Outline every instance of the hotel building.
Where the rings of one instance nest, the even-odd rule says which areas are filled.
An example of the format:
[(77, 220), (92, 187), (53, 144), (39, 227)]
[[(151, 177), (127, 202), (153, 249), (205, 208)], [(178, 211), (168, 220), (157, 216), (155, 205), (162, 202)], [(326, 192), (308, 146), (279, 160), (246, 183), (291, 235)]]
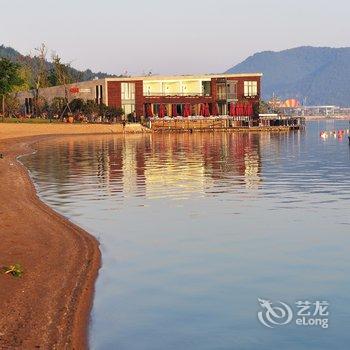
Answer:
[[(261, 94), (261, 72), (251, 74), (186, 75), (180, 76), (155, 76), (108, 78), (76, 83), (63, 86), (58, 86), (40, 89), (39, 93), (47, 102), (51, 102), (55, 97), (67, 97), (69, 101), (78, 98), (86, 100), (94, 100), (98, 103), (103, 103), (109, 106), (118, 108), (122, 107), (126, 114), (135, 112), (138, 117), (145, 116), (145, 117), (184, 116), (195, 115), (200, 116), (223, 115), (253, 116), (253, 106), (259, 102)], [(31, 114), (33, 110), (33, 92), (29, 91), (16, 94), (23, 106), (24, 114)], [(237, 108), (240, 104), (243, 108)]]

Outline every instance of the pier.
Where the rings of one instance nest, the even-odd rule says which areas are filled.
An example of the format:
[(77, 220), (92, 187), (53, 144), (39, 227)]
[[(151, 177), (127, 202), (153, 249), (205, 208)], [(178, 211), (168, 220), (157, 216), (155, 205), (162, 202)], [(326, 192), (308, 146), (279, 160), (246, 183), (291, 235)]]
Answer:
[(147, 123), (147, 127), (156, 132), (190, 132), (213, 131), (252, 132), (281, 132), (293, 130), (299, 130), (304, 128), (305, 122), (304, 118), (292, 118), (274, 115), (266, 116), (266, 115), (254, 120), (246, 117), (229, 117), (205, 118), (201, 117), (189, 118), (156, 118), (150, 119)]

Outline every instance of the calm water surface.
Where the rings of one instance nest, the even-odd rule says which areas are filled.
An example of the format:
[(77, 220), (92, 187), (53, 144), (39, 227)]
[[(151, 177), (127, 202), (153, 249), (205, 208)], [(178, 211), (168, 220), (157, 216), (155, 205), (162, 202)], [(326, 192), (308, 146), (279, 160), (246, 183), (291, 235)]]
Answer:
[[(160, 350), (191, 349), (197, 350), (230, 349), (348, 349), (350, 338), (349, 326), (350, 306), (350, 217), (350, 161), (348, 140), (332, 138), (320, 140), (319, 130), (349, 127), (347, 122), (310, 122), (305, 131), (285, 134), (204, 134), (105, 136), (65, 138), (38, 143), (38, 153), (22, 159), (30, 171), (42, 199), (55, 209), (96, 236), (101, 242), (103, 265), (97, 282), (89, 342), (92, 349)], [(294, 323), (269, 329), (258, 322), (257, 314), (261, 309), (257, 298), (286, 302), (295, 310), (295, 301), (330, 301), (329, 328), (298, 326)]]

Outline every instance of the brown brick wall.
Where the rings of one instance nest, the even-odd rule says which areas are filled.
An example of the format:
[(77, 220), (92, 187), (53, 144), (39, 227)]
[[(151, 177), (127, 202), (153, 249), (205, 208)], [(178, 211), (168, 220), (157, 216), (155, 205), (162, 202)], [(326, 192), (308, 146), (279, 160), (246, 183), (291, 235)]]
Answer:
[(135, 110), (137, 117), (144, 115), (143, 106), (144, 102), (143, 93), (143, 81), (141, 80), (139, 81), (135, 81)]
[(121, 106), (121, 84), (118, 80), (118, 82), (114, 81), (109, 81), (108, 83), (107, 81), (108, 91), (108, 105), (111, 107), (120, 108)]
[(211, 95), (214, 100), (218, 99), (217, 98), (217, 80), (218, 79), (215, 78), (211, 79)]

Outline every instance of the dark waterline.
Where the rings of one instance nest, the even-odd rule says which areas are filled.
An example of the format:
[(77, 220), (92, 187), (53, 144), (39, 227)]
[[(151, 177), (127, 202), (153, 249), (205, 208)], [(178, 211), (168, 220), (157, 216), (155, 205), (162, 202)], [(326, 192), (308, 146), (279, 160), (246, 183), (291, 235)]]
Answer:
[[(201, 349), (346, 349), (350, 341), (348, 322), (350, 311), (349, 255), (350, 231), (350, 160), (347, 136), (340, 140), (336, 138), (320, 139), (320, 130), (348, 128), (348, 122), (309, 122), (305, 132), (246, 134), (213, 133), (189, 134), (77, 137), (40, 142), (37, 153), (21, 159), (30, 170), (42, 199), (52, 207), (96, 236), (101, 242), (103, 265), (97, 282), (90, 336), (91, 349), (150, 349), (154, 350)], [(330, 301), (330, 328), (303, 327), (292, 324), (269, 329), (259, 323), (257, 313), (261, 310), (257, 298), (286, 302), (292, 306), (297, 300)]]

